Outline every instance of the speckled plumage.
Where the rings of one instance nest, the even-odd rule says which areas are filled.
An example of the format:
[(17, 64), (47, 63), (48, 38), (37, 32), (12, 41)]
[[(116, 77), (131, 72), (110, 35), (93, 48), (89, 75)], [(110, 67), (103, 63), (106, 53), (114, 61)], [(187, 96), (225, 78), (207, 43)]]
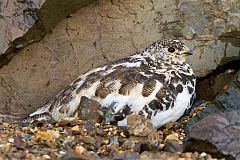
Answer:
[(190, 107), (194, 97), (196, 81), (195, 76), (189, 64), (186, 63), (184, 55), (188, 54), (189, 50), (181, 41), (175, 40), (163, 40), (161, 41), (156, 41), (144, 50), (136, 54), (104, 66), (99, 67), (79, 76), (73, 83), (63, 90), (43, 106), (32, 113), (26, 118), (22, 120), (23, 123), (44, 119), (44, 117), (58, 120), (67, 117), (76, 117), (78, 114), (79, 106), (82, 96), (95, 100), (101, 104), (103, 108), (107, 108), (111, 110), (113, 114), (108, 121), (118, 121), (118, 125), (126, 126), (126, 115), (135, 114), (143, 115), (150, 119), (157, 128), (171, 121), (175, 121), (183, 114), (186, 109)]

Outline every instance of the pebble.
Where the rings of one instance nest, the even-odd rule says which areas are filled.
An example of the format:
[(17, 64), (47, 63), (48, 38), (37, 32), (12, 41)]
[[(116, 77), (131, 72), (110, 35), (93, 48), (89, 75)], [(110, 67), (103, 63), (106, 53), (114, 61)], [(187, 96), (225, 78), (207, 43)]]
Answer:
[(52, 158), (48, 155), (43, 155), (43, 158), (46, 159), (50, 159)]
[(10, 138), (9, 137), (8, 142), (13, 143), (14, 141), (14, 139), (13, 138)]
[(50, 142), (54, 142), (55, 140), (56, 139), (60, 137), (60, 136), (59, 132), (51, 130), (46, 130), (48, 131), (40, 131), (36, 132), (35, 136), (36, 136), (37, 139), (44, 140)]
[(77, 146), (76, 145), (75, 150), (78, 154), (82, 154), (87, 151), (83, 146)]
[(64, 151), (60, 151), (58, 152), (62, 155), (65, 155), (67, 153)]
[(105, 139), (104, 142), (104, 144), (107, 144), (105, 145), (109, 144), (110, 141), (107, 139)]
[[(114, 156), (110, 158), (117, 158), (130, 159), (139, 157), (140, 153), (148, 151), (153, 156), (159, 153), (159, 155), (156, 159), (161, 155), (167, 153), (163, 150), (178, 152), (182, 142), (185, 136), (183, 127), (184, 125), (180, 119), (177, 130), (175, 127), (176, 122), (167, 124), (157, 131), (152, 128), (148, 121), (144, 119), (141, 123), (141, 117), (139, 120), (139, 125), (134, 128), (134, 121), (132, 121), (132, 127), (135, 129), (142, 126), (146, 127), (148, 132), (147, 136), (144, 137), (134, 136), (130, 134), (127, 128), (120, 128), (116, 126), (108, 125), (104, 125), (96, 122), (94, 126), (94, 132), (84, 129), (84, 121), (78, 120), (73, 120), (69, 121), (65, 120), (61, 127), (58, 123), (51, 125), (45, 125), (36, 127), (30, 126), (21, 128), (20, 130), (11, 124), (11, 128), (8, 130), (0, 130), (10, 134), (9, 135), (0, 133), (1, 144), (0, 145), (0, 154), (6, 154), (1, 152), (1, 150), (8, 150), (11, 152), (15, 152), (19, 153), (18, 158), (22, 151), (26, 149), (26, 151), (31, 147), (31, 151), (27, 153), (27, 152), (23, 152), (27, 154), (27, 159), (60, 159), (65, 155), (69, 153), (74, 153), (78, 156), (87, 154), (89, 159), (94, 159), (92, 155), (107, 156), (105, 157)], [(205, 156), (206, 153), (202, 153), (197, 155), (192, 153), (182, 155), (179, 158), (179, 154), (173, 153), (177, 158), (177, 159), (189, 156), (191, 160), (195, 157), (199, 158), (200, 156), (205, 159), (212, 156), (209, 155)], [(13, 136), (17, 135), (25, 141), (26, 147), (22, 149), (14, 145)], [(153, 132), (161, 139), (158, 139), (158, 148), (148, 140), (150, 136)], [(153, 134), (152, 138), (155, 143), (155, 134)], [(185, 117), (184, 120), (188, 121), (189, 117)], [(172, 158), (172, 155), (165, 154), (168, 156)], [(169, 145), (171, 149), (166, 149)], [(13, 158), (17, 158), (16, 154)], [(140, 133), (136, 131), (135, 133)]]
[(47, 130), (47, 132), (51, 134), (53, 139), (57, 139), (61, 136), (60, 135), (59, 131), (51, 130)]
[(188, 152), (185, 154), (185, 157), (190, 159), (191, 157), (192, 159), (192, 153)]
[(201, 158), (206, 157), (208, 155), (204, 152), (203, 151), (200, 155)]
[(123, 137), (126, 137), (126, 135), (122, 132), (119, 134)]
[(182, 152), (183, 150), (183, 146), (178, 143), (175, 141), (171, 141), (167, 143), (164, 149), (164, 151), (175, 153), (173, 152)]
[(174, 127), (174, 123), (170, 122), (171, 123), (167, 123), (165, 127), (167, 128), (165, 129), (169, 129), (168, 130)]
[(93, 137), (89, 136), (84, 136), (86, 137), (82, 137), (84, 138), (82, 139), (84, 143), (95, 145), (96, 141)]
[(98, 135), (103, 135), (104, 134), (103, 131), (104, 130), (102, 130), (98, 128), (97, 127), (96, 132)]
[(4, 122), (2, 124), (3, 128), (8, 128), (9, 124), (10, 123)]
[(179, 139), (179, 135), (177, 133), (173, 133), (173, 134), (168, 135), (165, 140), (166, 142), (171, 141), (178, 141)]
[(21, 130), (26, 133), (31, 133), (30, 128), (28, 127), (23, 127)]
[(71, 128), (72, 133), (76, 135), (76, 134), (80, 134), (81, 132), (80, 127), (78, 125)]

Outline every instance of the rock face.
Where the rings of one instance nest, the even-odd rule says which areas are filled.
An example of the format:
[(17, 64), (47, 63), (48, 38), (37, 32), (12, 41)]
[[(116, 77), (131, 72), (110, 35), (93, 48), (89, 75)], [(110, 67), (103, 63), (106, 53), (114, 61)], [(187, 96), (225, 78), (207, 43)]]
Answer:
[[(239, 59), (239, 32), (240, 2), (236, 0), (230, 2), (221, 0), (216, 1), (210, 0), (197, 1), (193, 0), (184, 1), (186, 0), (172, 1), (164, 0), (160, 2), (156, 0), (149, 1), (145, 0), (134, 1), (130, 0), (123, 1), (111, 0), (99, 0), (98, 2), (84, 8), (65, 19), (48, 35), (41, 41), (30, 46), (22, 50), (6, 65), (0, 69), (0, 114), (22, 115), (35, 109), (43, 104), (71, 82), (80, 74), (99, 65), (127, 56), (142, 49), (155, 40), (166, 38), (175, 38), (184, 39), (187, 45), (194, 50), (194, 55), (188, 60), (193, 66), (195, 71), (198, 76), (204, 76), (213, 70), (219, 65), (233, 59)], [(47, 10), (55, 13), (56, 6)], [(57, 0), (48, 2), (58, 2)]]
[(223, 89), (221, 93), (218, 94), (216, 98), (212, 102), (207, 104), (204, 109), (191, 119), (187, 124), (186, 128), (187, 132), (189, 132), (194, 124), (207, 116), (211, 114), (225, 112), (233, 111), (234, 110), (239, 110), (240, 112), (240, 77), (240, 70), (239, 70), (235, 77), (235, 79), (227, 86)]
[[(44, 0), (32, 1), (31, 0), (27, 1), (21, 1), (11, 0), (13, 1), (2, 0), (0, 3), (0, 17), (1, 15), (0, 24), (1, 28), (0, 43), (0, 55), (4, 54), (11, 46), (11, 43), (18, 38), (24, 36), (27, 31), (32, 27), (37, 20), (38, 19), (37, 12), (40, 9), (44, 2)], [(23, 46), (24, 45), (19, 44), (18, 46), (13, 46), (14, 49), (14, 47), (19, 48)]]
[(191, 131), (190, 131), (188, 139), (185, 146), (185, 151), (194, 151), (205, 152), (210, 153), (219, 157), (225, 156), (226, 157), (239, 160), (240, 158), (240, 133), (239, 135), (240, 129), (240, 111), (231, 111), (233, 112), (229, 112), (218, 114), (216, 114), (208, 116), (199, 122), (193, 125)]
[(207, 152), (215, 155), (219, 157), (223, 156), (234, 159), (240, 159), (240, 136), (239, 132), (240, 116), (240, 70), (239, 70), (233, 81), (229, 85), (225, 87), (223, 91), (217, 96), (213, 102), (207, 104), (205, 109), (200, 112), (188, 122), (186, 127), (187, 135), (187, 139), (185, 145), (185, 151), (192, 151)]
[(12, 1), (4, 0), (0, 0), (0, 33), (1, 31), (0, 40), (0, 56), (1, 60), (0, 63), (0, 67), (5, 64), (14, 56), (14, 50), (22, 48), (32, 43), (40, 40), (56, 26), (59, 21), (67, 16), (71, 13), (76, 11), (86, 5), (94, 1), (95, 0), (72, 0), (68, 1), (60, 0), (10, 0)]

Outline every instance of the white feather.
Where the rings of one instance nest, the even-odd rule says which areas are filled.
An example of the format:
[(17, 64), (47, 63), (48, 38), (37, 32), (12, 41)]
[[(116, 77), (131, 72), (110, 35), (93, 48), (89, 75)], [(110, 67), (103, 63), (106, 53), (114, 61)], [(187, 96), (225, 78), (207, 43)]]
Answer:
[(173, 108), (169, 108), (169, 109), (163, 112), (159, 111), (156, 115), (157, 116), (153, 116), (151, 120), (154, 126), (158, 128), (159, 127), (167, 123), (176, 121), (178, 119), (181, 117), (189, 105), (191, 96), (188, 92), (188, 90), (186, 86), (183, 88), (183, 92), (178, 94), (176, 98), (175, 103)]

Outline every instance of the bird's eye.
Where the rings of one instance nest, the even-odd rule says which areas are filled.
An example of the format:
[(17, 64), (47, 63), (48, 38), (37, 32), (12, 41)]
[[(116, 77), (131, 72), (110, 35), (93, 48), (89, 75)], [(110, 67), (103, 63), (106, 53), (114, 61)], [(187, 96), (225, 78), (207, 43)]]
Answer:
[(171, 47), (169, 49), (168, 47), (168, 52), (172, 53), (175, 52), (175, 48)]

